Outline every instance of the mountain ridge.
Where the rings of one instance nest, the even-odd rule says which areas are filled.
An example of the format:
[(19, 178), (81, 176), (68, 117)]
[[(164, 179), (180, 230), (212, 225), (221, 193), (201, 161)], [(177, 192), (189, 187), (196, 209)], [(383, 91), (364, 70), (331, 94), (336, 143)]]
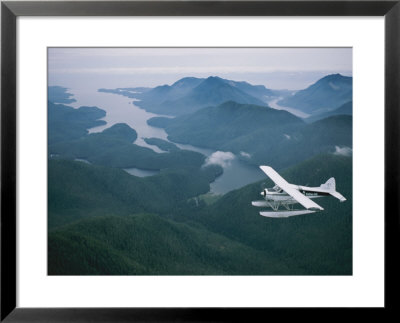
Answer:
[(201, 108), (208, 106), (217, 105), (227, 101), (234, 101), (241, 103), (265, 105), (268, 98), (273, 97), (275, 92), (262, 85), (253, 85), (244, 81), (237, 81), (229, 80), (216, 76), (210, 76), (206, 78), (185, 77), (178, 80), (171, 85), (161, 85), (140, 93), (136, 93), (134, 88), (129, 91), (118, 89), (113, 90), (107, 89), (99, 89), (99, 91), (123, 95), (133, 98), (140, 99), (134, 103), (147, 111), (159, 114), (176, 116), (194, 112)]
[(320, 79), (305, 89), (296, 92), (293, 96), (289, 96), (278, 102), (279, 105), (283, 106), (292, 107), (312, 115), (325, 113), (339, 107), (347, 102), (352, 100), (352, 77), (346, 76), (339, 74), (331, 74)]
[(148, 120), (149, 125), (164, 128), (168, 135), (168, 139), (174, 142), (232, 152), (239, 156), (244, 152), (249, 156), (246, 161), (256, 165), (265, 163), (269, 163), (274, 167), (280, 169), (285, 168), (319, 153), (335, 151), (335, 146), (345, 146), (352, 147), (352, 116), (333, 116), (310, 124), (284, 110), (278, 110), (267, 107), (253, 105), (239, 104), (235, 102), (229, 101), (218, 106), (204, 108), (190, 114), (173, 118), (163, 118), (157, 117)]

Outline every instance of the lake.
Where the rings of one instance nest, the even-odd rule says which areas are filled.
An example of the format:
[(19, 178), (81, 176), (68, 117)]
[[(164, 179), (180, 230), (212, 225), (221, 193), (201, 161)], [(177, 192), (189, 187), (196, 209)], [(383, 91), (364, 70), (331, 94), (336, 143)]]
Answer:
[[(68, 105), (77, 108), (81, 106), (96, 106), (108, 112), (103, 119), (108, 124), (89, 129), (89, 133), (100, 132), (109, 127), (117, 123), (126, 123), (136, 131), (138, 135), (135, 144), (152, 149), (160, 154), (162, 151), (158, 147), (147, 144), (143, 139), (153, 137), (168, 140), (167, 135), (164, 129), (152, 127), (147, 124), (147, 120), (160, 115), (148, 112), (136, 106), (133, 99), (119, 95), (110, 93), (98, 92), (97, 89), (88, 89), (76, 88), (70, 87), (69, 92), (73, 94), (76, 101)], [(210, 192), (216, 194), (224, 194), (232, 190), (237, 189), (251, 183), (265, 178), (264, 173), (257, 167), (249, 165), (230, 153), (222, 154), (210, 149), (183, 144), (175, 143), (179, 148), (199, 152), (205, 155), (210, 159), (214, 160), (224, 168), (224, 173), (220, 176), (211, 184)], [(143, 177), (154, 175), (158, 172), (151, 172), (134, 168), (136, 169), (126, 169), (127, 172), (135, 176)], [(215, 159), (216, 155), (220, 158)]]

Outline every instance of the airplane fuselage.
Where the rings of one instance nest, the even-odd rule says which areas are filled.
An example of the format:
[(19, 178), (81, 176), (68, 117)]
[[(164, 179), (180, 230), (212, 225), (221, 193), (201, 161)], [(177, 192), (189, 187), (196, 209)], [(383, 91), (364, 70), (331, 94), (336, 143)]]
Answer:
[[(276, 192), (274, 189), (268, 190), (266, 189), (261, 192), (262, 197), (264, 195), (265, 200), (269, 202), (279, 202), (287, 204), (297, 204), (298, 201), (282, 190)], [(320, 198), (320, 197), (329, 196), (329, 192), (324, 192), (319, 188), (314, 188), (302, 186), (293, 185), (298, 191), (307, 197), (311, 199)]]

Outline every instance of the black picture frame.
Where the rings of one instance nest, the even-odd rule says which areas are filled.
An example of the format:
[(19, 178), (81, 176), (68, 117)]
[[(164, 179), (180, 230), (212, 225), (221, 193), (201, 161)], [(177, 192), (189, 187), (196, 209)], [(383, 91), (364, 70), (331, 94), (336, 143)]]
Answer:
[[(400, 62), (400, 1), (265, 1), (40, 1), (2, 1), (1, 6), (1, 318), (2, 322), (157, 322), (250, 321), (264, 319), (267, 310), (279, 315), (295, 311), (301, 315), (318, 318), (318, 314), (308, 312), (315, 309), (227, 308), (53, 308), (16, 308), (17, 293), (16, 276), (17, 265), (16, 260), (16, 211), (17, 207), (16, 154), (16, 39), (17, 35), (16, 20), (18, 16), (384, 16), (385, 20), (385, 188), (385, 221), (385, 308), (364, 309), (365, 315), (372, 319), (383, 319), (382, 315), (393, 314), (397, 307), (398, 279), (399, 267), (397, 259), (399, 252), (399, 158)], [(331, 318), (342, 317), (343, 313), (338, 313), (336, 309), (324, 309)], [(282, 316), (274, 317), (280, 320)]]

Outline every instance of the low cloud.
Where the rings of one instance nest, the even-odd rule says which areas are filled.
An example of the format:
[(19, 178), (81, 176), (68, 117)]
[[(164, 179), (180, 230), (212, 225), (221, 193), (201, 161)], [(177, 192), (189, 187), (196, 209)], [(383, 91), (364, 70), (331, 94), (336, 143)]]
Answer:
[(251, 158), (251, 155), (248, 153), (241, 151), (240, 154), (241, 156), (249, 159)]
[(335, 155), (350, 156), (352, 155), (352, 148), (344, 146), (344, 147), (335, 146), (335, 151), (334, 153)]
[(225, 167), (229, 166), (231, 162), (235, 157), (235, 155), (234, 154), (230, 152), (216, 151), (206, 159), (205, 166), (211, 165), (212, 164), (216, 164), (221, 166), (225, 168)]

